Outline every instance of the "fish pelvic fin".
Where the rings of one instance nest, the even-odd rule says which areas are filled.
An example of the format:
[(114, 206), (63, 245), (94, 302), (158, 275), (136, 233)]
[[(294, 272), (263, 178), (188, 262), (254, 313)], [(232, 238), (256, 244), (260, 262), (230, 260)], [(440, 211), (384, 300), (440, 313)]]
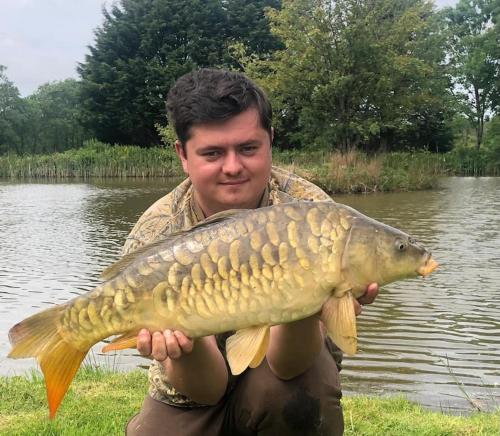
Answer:
[(49, 406), (49, 418), (53, 419), (80, 365), (88, 351), (80, 351), (63, 339), (58, 330), (58, 321), (62, 315), (64, 306), (56, 306), (25, 319), (10, 329), (9, 338), (12, 348), (7, 357), (14, 358), (36, 357), (44, 376)]
[(102, 348), (102, 352), (106, 352), (122, 350), (130, 348), (137, 348), (137, 339), (138, 331), (134, 331), (132, 332), (128, 332), (114, 339), (108, 344)]
[(328, 334), (333, 341), (341, 350), (349, 355), (354, 355), (357, 351), (357, 330), (354, 303), (354, 298), (351, 292), (345, 292), (342, 297), (337, 297), (333, 296), (328, 299), (323, 306), (321, 318), (327, 330)]
[(248, 367), (254, 368), (260, 365), (266, 354), (269, 342), (270, 332), (270, 326), (260, 326), (252, 327), (240, 330), (226, 340), (226, 352), (229, 365), (234, 376), (242, 373)]

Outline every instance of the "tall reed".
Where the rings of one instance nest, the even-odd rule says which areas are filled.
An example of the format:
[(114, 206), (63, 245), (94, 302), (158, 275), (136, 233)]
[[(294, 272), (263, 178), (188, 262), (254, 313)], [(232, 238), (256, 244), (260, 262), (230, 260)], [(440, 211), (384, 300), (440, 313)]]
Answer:
[(274, 153), (274, 161), (296, 172), (331, 193), (361, 193), (382, 191), (427, 189), (436, 186), (439, 177), (448, 173), (441, 158), (437, 155), (422, 152), (416, 153), (393, 153), (370, 155), (352, 149), (348, 153), (316, 151), (299, 154), (295, 152)]
[(0, 157), (0, 177), (7, 178), (63, 178), (78, 177), (82, 178), (95, 177), (168, 177), (180, 174), (181, 169), (174, 151), (170, 148), (161, 148), (157, 147), (144, 149), (136, 146), (113, 146), (95, 141), (88, 141), (83, 148), (70, 150), (64, 152), (47, 155), (33, 155), (19, 156), (15, 154), (8, 154)]

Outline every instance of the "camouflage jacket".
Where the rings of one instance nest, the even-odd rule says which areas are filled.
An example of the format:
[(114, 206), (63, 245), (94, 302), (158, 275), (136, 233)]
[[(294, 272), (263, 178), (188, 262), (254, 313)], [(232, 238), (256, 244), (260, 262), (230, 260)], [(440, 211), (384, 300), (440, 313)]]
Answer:
[[(169, 193), (154, 203), (140, 218), (127, 238), (123, 250), (123, 254), (127, 254), (165, 235), (175, 232), (188, 229), (204, 219), (203, 213), (195, 202), (193, 196), (193, 188), (190, 180), (186, 179)], [(315, 185), (281, 168), (273, 167), (268, 185), (261, 199), (259, 207), (267, 206), (299, 200), (318, 201), (333, 201), (325, 192)], [(171, 405), (182, 407), (199, 407), (204, 405), (196, 403), (178, 392), (170, 384), (162, 365), (154, 360), (149, 370), (149, 394), (153, 398)], [(341, 353), (332, 342), (327, 341), (327, 345), (340, 369)], [(217, 344), (225, 358), (225, 340), (232, 332), (216, 336)], [(228, 391), (233, 387), (237, 377), (230, 376)]]

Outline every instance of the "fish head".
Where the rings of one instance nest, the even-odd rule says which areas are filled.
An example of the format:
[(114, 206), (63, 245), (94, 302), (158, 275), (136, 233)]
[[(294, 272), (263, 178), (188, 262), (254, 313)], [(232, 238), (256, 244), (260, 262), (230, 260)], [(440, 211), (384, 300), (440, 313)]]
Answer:
[(344, 278), (354, 292), (355, 296), (359, 296), (363, 294), (370, 283), (376, 282), (381, 286), (399, 280), (419, 276), (429, 275), (438, 265), (429, 251), (409, 235), (397, 229), (361, 215), (352, 217), (352, 222), (342, 258), (342, 270)]

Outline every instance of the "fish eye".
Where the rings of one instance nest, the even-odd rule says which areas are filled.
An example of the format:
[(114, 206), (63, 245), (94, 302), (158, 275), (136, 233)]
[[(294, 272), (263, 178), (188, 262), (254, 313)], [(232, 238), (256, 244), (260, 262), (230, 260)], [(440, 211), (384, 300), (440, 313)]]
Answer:
[(403, 241), (401, 240), (397, 240), (395, 244), (397, 250), (399, 251), (403, 251), (407, 248), (407, 244)]

